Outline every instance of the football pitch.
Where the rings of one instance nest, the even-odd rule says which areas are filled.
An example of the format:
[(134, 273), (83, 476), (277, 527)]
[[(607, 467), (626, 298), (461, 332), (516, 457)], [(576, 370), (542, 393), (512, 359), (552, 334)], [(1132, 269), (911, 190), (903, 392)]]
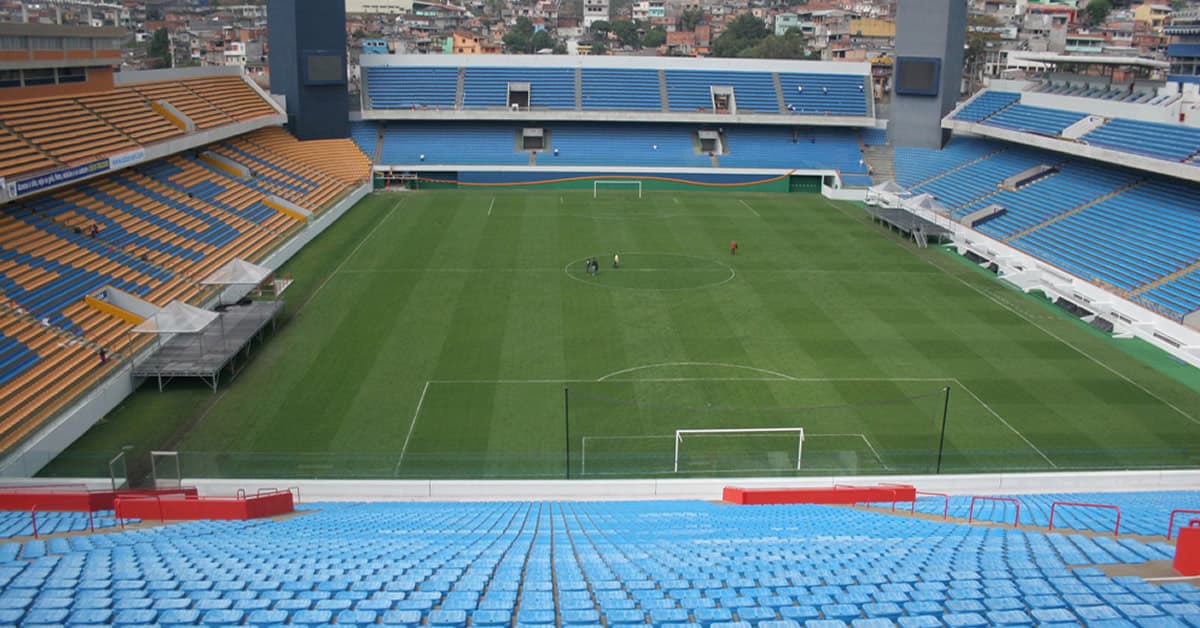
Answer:
[[(295, 278), (283, 324), (234, 380), (214, 394), (199, 384), (173, 383), (161, 394), (148, 383), (44, 471), (52, 475), (107, 475), (103, 462), (123, 448), (140, 460), (149, 449), (177, 449), (188, 477), (435, 478), (583, 478), (934, 472), (944, 423), (941, 472), (1195, 467), (1200, 464), (1200, 388), (1192, 368), (1172, 364), (1139, 341), (1111, 339), (939, 247), (921, 249), (869, 221), (861, 207), (812, 195), (647, 191), (644, 197), (615, 188), (594, 199), (591, 191), (429, 191), (370, 195), (281, 270)], [(678, 438), (677, 430), (750, 430), (776, 431), (688, 432)], [(589, 274), (585, 261), (595, 256), (600, 272)]]

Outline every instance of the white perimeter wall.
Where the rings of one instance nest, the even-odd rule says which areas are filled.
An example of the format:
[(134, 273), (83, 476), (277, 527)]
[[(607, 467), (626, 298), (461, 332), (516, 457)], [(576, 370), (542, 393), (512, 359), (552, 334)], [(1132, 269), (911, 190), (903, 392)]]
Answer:
[[(220, 480), (184, 478), (184, 484), (197, 487), (202, 496), (233, 496), (241, 488), (251, 495), (260, 488), (299, 489), (302, 502), (331, 501), (490, 501), (513, 500), (667, 500), (684, 499), (721, 500), (723, 487), (831, 487), (838, 484), (872, 485), (882, 483), (911, 484), (920, 490), (962, 495), (1023, 494), (1061, 492), (1105, 492), (1171, 490), (1200, 490), (1200, 470), (1164, 471), (1103, 472), (877, 476), (818, 476), (802, 478), (651, 479), (611, 480), (506, 481), (502, 480), (334, 480), (236, 479)], [(85, 483), (94, 488), (109, 487), (107, 477), (57, 481)]]

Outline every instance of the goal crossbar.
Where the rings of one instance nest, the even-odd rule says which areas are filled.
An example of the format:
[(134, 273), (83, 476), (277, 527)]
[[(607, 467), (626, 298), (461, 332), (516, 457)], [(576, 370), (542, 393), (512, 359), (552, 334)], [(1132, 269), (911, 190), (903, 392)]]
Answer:
[(610, 186), (636, 186), (638, 198), (642, 199), (642, 181), (638, 180), (593, 180), (593, 199), (598, 198), (598, 191), (601, 185)]
[(680, 450), (684, 435), (748, 433), (796, 433), (798, 437), (796, 470), (800, 470), (802, 457), (803, 444), (805, 439), (803, 427), (777, 427), (773, 428), (716, 428), (702, 429), (698, 428), (688, 429), (675, 429), (674, 468), (674, 472), (679, 473)]

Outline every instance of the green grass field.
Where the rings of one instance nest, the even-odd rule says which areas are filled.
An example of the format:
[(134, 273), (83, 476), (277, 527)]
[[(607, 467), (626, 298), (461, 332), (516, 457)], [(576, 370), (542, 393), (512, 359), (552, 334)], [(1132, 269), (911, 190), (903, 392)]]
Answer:
[[(455, 191), (371, 195), (285, 267), (296, 278), (283, 325), (238, 377), (215, 395), (199, 384), (173, 383), (165, 394), (146, 385), (48, 467), (47, 475), (105, 475), (105, 461), (124, 446), (136, 462), (151, 448), (178, 448), (187, 476), (306, 477), (559, 477), (573, 477), (666, 476), (675, 472), (675, 429), (804, 427), (802, 473), (932, 472), (934, 464), (946, 390), (950, 391), (943, 472), (1197, 466), (1200, 462), (1200, 398), (1193, 368), (1174, 368), (1137, 341), (1114, 341), (941, 248), (922, 250), (868, 221), (861, 208), (813, 196), (648, 191), (644, 199), (613, 189), (596, 201), (589, 192)], [(796, 474), (798, 436), (782, 433), (686, 436), (680, 444), (681, 474)], [(601, 260), (599, 276), (588, 276), (583, 260), (593, 255)], [(612, 253), (621, 253), (622, 269), (611, 269)], [(742, 245), (735, 257), (727, 249), (734, 238)]]

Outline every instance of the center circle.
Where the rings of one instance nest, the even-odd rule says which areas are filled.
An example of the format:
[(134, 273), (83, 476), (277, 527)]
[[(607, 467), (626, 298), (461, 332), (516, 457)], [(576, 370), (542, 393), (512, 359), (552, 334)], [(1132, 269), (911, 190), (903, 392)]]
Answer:
[(602, 287), (663, 291), (692, 289), (718, 285), (726, 283), (735, 277), (735, 271), (727, 265), (714, 259), (681, 254), (661, 253), (620, 253), (620, 268), (614, 268), (612, 254), (595, 256), (599, 266), (598, 273), (590, 273), (588, 267), (588, 257), (570, 262), (564, 269), (568, 277), (581, 282)]

